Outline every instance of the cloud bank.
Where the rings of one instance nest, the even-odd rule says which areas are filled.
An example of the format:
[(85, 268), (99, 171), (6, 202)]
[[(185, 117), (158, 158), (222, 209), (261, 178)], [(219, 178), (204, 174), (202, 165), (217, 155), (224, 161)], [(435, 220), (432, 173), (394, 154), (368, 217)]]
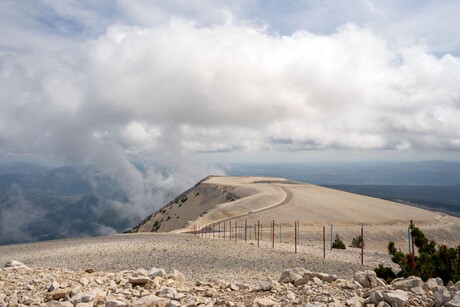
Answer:
[(164, 160), (196, 152), (247, 151), (284, 151), (339, 148), (400, 150), (407, 149), (428, 149), (457, 150), (460, 146), (460, 59), (450, 55), (436, 57), (419, 46), (393, 45), (368, 29), (347, 24), (331, 35), (319, 35), (300, 31), (288, 36), (269, 34), (265, 29), (246, 23), (228, 22), (224, 24), (204, 27), (187, 20), (175, 19), (165, 24), (149, 28), (113, 25), (99, 38), (86, 42), (84, 47), (71, 53), (25, 57), (4, 54), (0, 60), (0, 78), (4, 88), (0, 95), (1, 107), (0, 141), (4, 150), (19, 152), (34, 152), (51, 153), (71, 162), (99, 159), (103, 162), (111, 155), (100, 153), (109, 147), (111, 152)]

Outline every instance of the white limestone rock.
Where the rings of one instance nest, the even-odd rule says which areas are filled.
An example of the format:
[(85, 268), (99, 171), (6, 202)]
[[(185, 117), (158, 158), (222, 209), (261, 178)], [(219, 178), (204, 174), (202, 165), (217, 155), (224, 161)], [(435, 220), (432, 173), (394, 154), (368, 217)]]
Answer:
[(184, 274), (177, 270), (173, 270), (173, 273), (168, 277), (170, 278), (177, 282), (181, 283), (185, 283), (186, 282), (186, 278)]
[(302, 275), (295, 273), (294, 270), (290, 269), (286, 270), (284, 270), (281, 275), (281, 276), (278, 281), (280, 283), (294, 283), (297, 279), (301, 279), (302, 277)]
[(394, 305), (397, 307), (401, 307), (408, 306), (409, 300), (406, 292), (402, 290), (398, 289), (398, 290), (388, 292), (383, 295), (385, 302), (386, 302), (392, 306)]
[(64, 302), (58, 301), (52, 300), (54, 301), (50, 301), (47, 303), (47, 307), (73, 307), (74, 305), (68, 301), (62, 301)]
[(460, 292), (457, 292), (449, 301), (444, 304), (445, 307), (460, 307)]
[(447, 302), (451, 300), (452, 296), (446, 287), (443, 286), (443, 287), (434, 293), (435, 306), (437, 307), (442, 305)]
[(420, 278), (415, 276), (411, 276), (407, 278), (399, 281), (393, 282), (392, 285), (395, 289), (399, 289), (403, 290), (408, 291), (412, 288), (417, 287), (422, 287), (424, 284), (423, 280)]
[(443, 288), (443, 283), (442, 279), (438, 277), (439, 278), (431, 278), (426, 281), (423, 285), (422, 288), (426, 291), (430, 290), (434, 292), (438, 291), (442, 286)]
[(354, 274), (353, 279), (359, 283), (361, 285), (366, 288), (373, 288), (378, 286), (379, 284), (377, 281), (377, 277), (375, 272), (370, 270), (365, 270), (367, 271), (359, 271)]
[(130, 277), (128, 280), (128, 282), (134, 285), (142, 285), (142, 286), (150, 282), (151, 279), (149, 277), (143, 276), (139, 276), (137, 277)]
[(133, 302), (132, 306), (135, 307), (139, 307), (143, 306), (148, 307), (166, 307), (169, 302), (169, 300), (164, 298), (161, 298), (155, 295), (149, 295), (141, 298)]
[(165, 277), (167, 276), (166, 271), (162, 268), (151, 268), (148, 274), (149, 277), (152, 278), (159, 276), (160, 277)]
[(260, 307), (270, 307), (279, 306), (279, 304), (273, 300), (269, 298), (265, 297), (258, 297), (254, 299), (253, 304), (254, 305)]
[(370, 293), (369, 299), (372, 303), (376, 305), (380, 303), (380, 302), (384, 300), (384, 298), (382, 292), (378, 291), (374, 291)]
[(164, 287), (158, 291), (156, 295), (161, 298), (174, 299), (177, 297), (178, 293), (176, 289), (169, 287)]
[(268, 277), (260, 282), (259, 287), (258, 286), (257, 291), (268, 291), (272, 290), (275, 285), (274, 281)]
[(9, 269), (31, 269), (28, 266), (21, 262), (14, 260), (10, 260), (5, 264), (4, 268)]

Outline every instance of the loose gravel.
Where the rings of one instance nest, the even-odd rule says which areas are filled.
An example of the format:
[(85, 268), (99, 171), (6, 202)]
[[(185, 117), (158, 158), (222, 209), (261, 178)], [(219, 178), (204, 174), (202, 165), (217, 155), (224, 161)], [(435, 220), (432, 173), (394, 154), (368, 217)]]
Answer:
[(322, 246), (311, 244), (300, 245), (296, 255), (292, 244), (277, 244), (273, 250), (270, 242), (263, 241), (257, 248), (257, 242), (251, 241), (247, 243), (226, 240), (198, 238), (192, 235), (184, 235), (141, 233), (100, 237), (70, 239), (4, 246), (0, 246), (0, 266), (3, 267), (7, 261), (12, 259), (20, 261), (33, 268), (63, 267), (73, 270), (82, 270), (88, 268), (109, 272), (157, 267), (170, 271), (176, 269), (184, 273), (189, 281), (204, 280), (211, 277), (221, 278), (227, 280), (244, 280), (249, 283), (257, 283), (264, 275), (276, 279), (285, 268), (303, 267), (315, 272), (323, 272), (337, 275), (342, 278), (351, 278), (354, 272), (365, 269), (372, 269), (380, 263), (391, 265), (390, 257), (383, 252), (365, 251), (365, 265), (361, 265), (360, 250), (354, 249), (328, 251), (324, 260)]

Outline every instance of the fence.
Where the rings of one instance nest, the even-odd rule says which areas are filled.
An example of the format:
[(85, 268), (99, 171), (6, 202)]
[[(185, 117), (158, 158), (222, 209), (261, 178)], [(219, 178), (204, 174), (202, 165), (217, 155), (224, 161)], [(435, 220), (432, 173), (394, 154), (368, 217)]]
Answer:
[(323, 256), (326, 259), (326, 251), (332, 254), (335, 235), (339, 235), (341, 239), (344, 243), (351, 242), (353, 238), (361, 237), (363, 243), (359, 245), (360, 251), (360, 263), (364, 266), (365, 250), (366, 247), (372, 246), (372, 240), (373, 234), (367, 237), (366, 232), (367, 227), (371, 228), (380, 227), (385, 230), (392, 227), (398, 231), (389, 232), (386, 236), (379, 233), (380, 238), (378, 242), (386, 241), (385, 246), (376, 249), (386, 250), (386, 244), (390, 241), (394, 241), (401, 246), (407, 246), (408, 253), (414, 253), (414, 246), (409, 226), (368, 226), (364, 223), (356, 226), (335, 226), (332, 224), (322, 226), (303, 224), (298, 220), (291, 223), (278, 223), (274, 220), (267, 222), (262, 222), (259, 220), (255, 223), (250, 223), (246, 220), (243, 221), (239, 220), (233, 221), (232, 220), (225, 222), (219, 222), (206, 225), (201, 227), (194, 225), (192, 231), (187, 232), (202, 238), (226, 240), (237, 242), (251, 243), (259, 247), (261, 242), (269, 242), (274, 250), (280, 243), (287, 244), (292, 244), (292, 251), (297, 254), (298, 248), (301, 244), (317, 243), (321, 241)]

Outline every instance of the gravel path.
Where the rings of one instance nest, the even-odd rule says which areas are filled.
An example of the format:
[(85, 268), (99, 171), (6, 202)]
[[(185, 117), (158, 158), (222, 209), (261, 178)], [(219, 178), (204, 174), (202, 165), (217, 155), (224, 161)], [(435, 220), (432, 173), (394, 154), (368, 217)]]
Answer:
[(256, 283), (261, 277), (266, 276), (277, 279), (282, 269), (297, 267), (304, 267), (312, 271), (336, 274), (340, 277), (346, 278), (351, 277), (354, 272), (366, 268), (371, 269), (381, 262), (390, 263), (385, 253), (366, 251), (366, 262), (364, 267), (360, 265), (359, 250), (351, 250), (327, 252), (326, 259), (322, 258), (322, 249), (318, 246), (310, 245), (300, 246), (297, 254), (293, 254), (293, 245), (287, 244), (278, 244), (275, 249), (271, 249), (271, 243), (262, 241), (259, 248), (253, 243), (249, 243), (197, 238), (191, 235), (180, 235), (143, 233), (138, 234), (117, 235), (104, 237), (69, 239), (35, 243), (4, 246), (0, 246), (0, 264), (1, 268), (10, 259), (21, 261), (31, 267), (64, 267), (74, 270), (93, 268), (97, 270), (112, 272), (131, 269), (157, 267), (164, 268), (168, 271), (176, 269), (184, 273), (189, 280), (204, 280), (210, 277), (218, 277), (225, 280), (245, 281), (251, 283)]

